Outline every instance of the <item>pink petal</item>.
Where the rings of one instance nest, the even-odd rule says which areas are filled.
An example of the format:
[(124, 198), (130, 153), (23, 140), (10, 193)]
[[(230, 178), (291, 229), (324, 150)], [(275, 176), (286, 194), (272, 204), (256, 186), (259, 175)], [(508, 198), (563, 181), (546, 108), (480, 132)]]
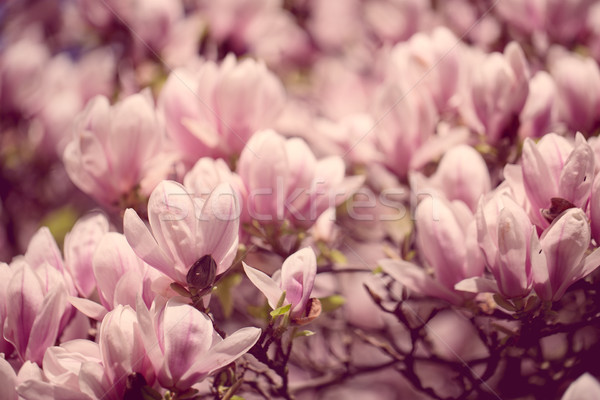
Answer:
[(313, 288), (317, 267), (316, 256), (312, 248), (306, 247), (289, 256), (284, 262), (281, 268), (281, 289), (286, 291), (286, 298), (292, 305), (292, 314), (300, 316), (303, 313)]
[(104, 215), (100, 214), (94, 214), (80, 219), (66, 236), (64, 244), (65, 258), (66, 267), (73, 278), (76, 287), (80, 295), (87, 298), (95, 288), (95, 281), (93, 278), (91, 259), (98, 243), (104, 234), (108, 232), (109, 226), (108, 221)]
[(124, 233), (129, 244), (138, 256), (150, 265), (162, 272), (173, 279), (177, 278), (174, 262), (161, 248), (144, 223), (133, 209), (126, 209), (124, 216)]
[(277, 304), (282, 295), (283, 291), (278, 284), (269, 277), (264, 273), (247, 265), (246, 263), (242, 262), (244, 270), (246, 274), (251, 281), (266, 297), (271, 308), (274, 309), (277, 307)]
[(174, 383), (178, 382), (198, 358), (203, 358), (208, 351), (211, 343), (214, 330), (212, 326), (212, 323), (208, 317), (188, 304), (175, 298), (168, 301), (165, 308), (163, 318), (164, 345), (165, 362), (171, 377)]
[(212, 347), (210, 351), (193, 364), (185, 373), (178, 384), (179, 388), (187, 388), (200, 379), (218, 369), (236, 360), (249, 350), (257, 341), (261, 334), (261, 330), (253, 327), (246, 327), (237, 331)]

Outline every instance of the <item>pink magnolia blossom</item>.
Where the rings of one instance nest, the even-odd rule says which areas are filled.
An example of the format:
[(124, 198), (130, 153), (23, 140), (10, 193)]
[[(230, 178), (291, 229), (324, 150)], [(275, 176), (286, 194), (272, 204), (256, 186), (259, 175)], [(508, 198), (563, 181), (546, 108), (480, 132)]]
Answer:
[(570, 54), (557, 56), (550, 64), (550, 72), (556, 83), (557, 89), (557, 98), (560, 120), (565, 123), (570, 130), (592, 134), (600, 122), (598, 115), (600, 108), (600, 70), (597, 63), (592, 59)]
[(110, 105), (108, 99), (100, 96), (92, 99), (84, 111), (77, 118), (74, 127), (74, 137), (65, 149), (63, 160), (70, 178), (79, 188), (102, 204), (108, 206), (119, 206), (126, 196), (135, 190), (139, 186), (142, 194), (148, 195), (159, 181), (165, 177), (174, 159), (161, 151), (165, 143), (161, 124), (154, 110), (154, 106), (149, 93), (131, 95), (113, 106)]
[(268, 301), (270, 307), (274, 309), (278, 307), (278, 303), (285, 292), (284, 302), (279, 306), (290, 305), (290, 315), (292, 319), (296, 319), (306, 316), (307, 312), (307, 307), (313, 287), (317, 268), (316, 256), (314, 252), (311, 248), (304, 248), (289, 256), (284, 262), (280, 270), (275, 273), (272, 278), (262, 272), (243, 263), (245, 273), (255, 286), (264, 294)]
[(234, 361), (248, 351), (257, 341), (261, 333), (261, 329), (250, 327), (243, 328), (223, 339), (214, 329), (210, 318), (187, 303), (181, 298), (173, 298), (165, 303), (155, 303), (149, 312), (142, 303), (137, 306), (137, 317), (143, 333), (145, 348), (154, 368), (159, 382), (163, 387), (180, 391), (184, 391), (219, 369)]
[(159, 99), (159, 105), (165, 116), (167, 132), (183, 155), (186, 161), (191, 164), (203, 156), (219, 156), (228, 157), (239, 154), (255, 131), (271, 127), (284, 106), (286, 94), (280, 81), (264, 65), (249, 58), (238, 62), (233, 55), (228, 55), (220, 65), (207, 61), (194, 71), (181, 68), (172, 72), (161, 92)]
[(550, 208), (552, 198), (558, 198), (566, 200), (577, 207), (585, 208), (591, 193), (594, 177), (595, 159), (594, 152), (581, 134), (577, 135), (574, 145), (567, 140), (555, 134), (547, 134), (536, 144), (531, 139), (526, 139), (523, 146), (522, 163), (521, 167), (525, 192), (531, 209), (530, 213), (532, 221), (538, 226), (544, 228), (549, 225), (541, 211)]
[(65, 319), (71, 314), (71, 308), (66, 301), (67, 292), (65, 283), (62, 274), (47, 262), (34, 270), (25, 260), (16, 260), (11, 265), (12, 275), (6, 289), (7, 304), (4, 325), (4, 338), (13, 345), (20, 359), (24, 361), (29, 360), (41, 364), (46, 349), (54, 344), (59, 336), (65, 324)]
[(460, 304), (473, 295), (454, 291), (455, 284), (465, 279), (482, 276), (484, 266), (477, 241), (475, 221), (473, 214), (463, 202), (459, 201), (450, 202), (442, 197), (427, 197), (417, 206), (415, 223), (417, 235), (417, 245), (425, 266), (433, 271), (433, 276), (429, 275), (425, 269), (405, 260), (396, 259), (380, 260), (379, 264), (387, 274), (415, 292), (425, 295), (440, 298), (455, 304)]
[(298, 138), (286, 139), (274, 131), (266, 130), (255, 134), (241, 154), (238, 165), (239, 174), (246, 188), (248, 196), (244, 213), (245, 218), (257, 220), (262, 223), (280, 225), (285, 219), (296, 226), (309, 228), (326, 209), (338, 205), (354, 193), (363, 181), (363, 177), (355, 177), (345, 178), (345, 166), (341, 157), (333, 156), (318, 160), (304, 141)]
[(431, 94), (419, 86), (413, 86), (397, 79), (393, 81), (384, 83), (380, 88), (375, 99), (372, 113), (378, 123), (373, 128), (377, 147), (384, 157), (384, 164), (393, 172), (401, 178), (405, 178), (408, 174), (412, 158), (416, 151), (435, 134), (435, 125), (439, 117)]
[(151, 266), (157, 269), (176, 282), (186, 286), (186, 277), (189, 270), (202, 256), (210, 255), (217, 265), (216, 275), (223, 274), (232, 264), (238, 248), (239, 210), (235, 193), (229, 184), (223, 183), (217, 186), (206, 199), (192, 197), (181, 184), (171, 181), (163, 181), (153, 190), (148, 203), (150, 230), (133, 209), (126, 210), (124, 217), (124, 232), (127, 240), (137, 255)]
[(521, 138), (530, 137), (541, 137), (552, 130), (556, 126), (558, 117), (557, 96), (557, 89), (553, 79), (546, 71), (539, 71), (529, 80), (529, 94), (525, 104), (520, 114), (519, 119), (521, 124), (519, 128), (519, 135)]
[(402, 80), (404, 82), (409, 82), (411, 86), (418, 85), (424, 87), (433, 100), (439, 112), (448, 111), (456, 105), (451, 102), (457, 91), (461, 78), (462, 65), (461, 56), (463, 50), (460, 40), (456, 37), (446, 28), (438, 27), (430, 34), (418, 33), (412, 36), (408, 41), (399, 43), (391, 50), (388, 74)]
[(522, 50), (517, 43), (511, 42), (506, 47), (503, 54), (493, 53), (485, 56), (482, 61), (473, 72), (471, 80), (467, 86), (466, 100), (462, 109), (464, 117), (472, 128), (477, 132), (484, 135), (490, 143), (497, 143), (505, 134), (510, 125), (522, 110), (527, 98), (529, 89), (529, 67)]
[(78, 220), (69, 233), (65, 236), (64, 247), (65, 268), (73, 279), (76, 288), (79, 294), (84, 297), (89, 297), (95, 288), (96, 284), (92, 274), (92, 257), (102, 237), (108, 232), (109, 224), (105, 216), (101, 214), (92, 214)]
[(480, 197), (488, 193), (491, 189), (491, 178), (483, 157), (469, 145), (458, 145), (447, 151), (441, 159), (436, 171), (429, 179), (417, 172), (411, 175), (411, 187), (417, 196), (427, 194), (441, 192), (442, 196), (452, 201), (459, 200), (465, 203), (473, 212), (476, 208)]
[(102, 237), (93, 255), (91, 279), (97, 288), (100, 304), (85, 298), (70, 297), (69, 301), (84, 314), (96, 320), (101, 321), (107, 313), (112, 310), (118, 305), (128, 305), (135, 308), (137, 296), (141, 296), (145, 304), (149, 307), (154, 299), (155, 294), (152, 290), (152, 283), (164, 276), (137, 257), (129, 245), (124, 235), (111, 231)]
[(456, 285), (456, 289), (474, 292), (497, 292), (506, 298), (525, 297), (531, 290), (533, 281), (530, 248), (531, 235), (535, 229), (525, 211), (510, 197), (506, 193), (498, 192), (490, 198), (487, 202), (481, 201), (476, 213), (477, 229), (477, 236), (480, 247), (485, 257), (486, 265), (496, 280), (494, 282), (485, 278), (477, 278), (463, 281)]
[(101, 358), (98, 344), (89, 340), (80, 339), (63, 343), (59, 346), (54, 346), (47, 349), (43, 359), (42, 369), (36, 371), (35, 367), (25, 364), (19, 374), (19, 382), (17, 389), (20, 397), (26, 400), (49, 400), (58, 398), (65, 399), (71, 399), (92, 400), (85, 392), (87, 376), (81, 373), (83, 363), (101, 364)]
[(545, 230), (539, 239), (534, 231), (531, 237), (531, 259), (533, 275), (533, 286), (537, 294), (542, 300), (555, 301), (560, 299), (572, 284), (588, 275), (600, 265), (600, 249), (596, 249), (591, 254), (586, 255), (590, 244), (591, 234), (589, 223), (585, 213), (580, 208), (572, 208), (567, 210), (560, 216), (554, 220), (550, 227)]

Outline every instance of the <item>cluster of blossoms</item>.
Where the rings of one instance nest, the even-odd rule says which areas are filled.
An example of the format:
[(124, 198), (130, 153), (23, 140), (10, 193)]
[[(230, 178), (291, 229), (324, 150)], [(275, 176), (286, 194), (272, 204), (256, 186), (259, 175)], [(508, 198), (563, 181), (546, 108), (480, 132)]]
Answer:
[(70, 399), (313, 399), (352, 398), (469, 399), (600, 398), (600, 213), (600, 3), (592, 0), (151, 0), (26, 0), (0, 3), (0, 386), (7, 400)]

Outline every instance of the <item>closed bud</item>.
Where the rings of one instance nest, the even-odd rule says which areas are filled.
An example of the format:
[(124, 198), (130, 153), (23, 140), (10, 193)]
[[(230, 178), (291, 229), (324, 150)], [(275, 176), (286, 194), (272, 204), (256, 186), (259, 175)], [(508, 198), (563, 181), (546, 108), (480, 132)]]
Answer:
[(196, 261), (189, 270), (186, 277), (186, 280), (189, 287), (201, 290), (212, 287), (216, 277), (217, 266), (216, 262), (211, 255), (205, 255)]

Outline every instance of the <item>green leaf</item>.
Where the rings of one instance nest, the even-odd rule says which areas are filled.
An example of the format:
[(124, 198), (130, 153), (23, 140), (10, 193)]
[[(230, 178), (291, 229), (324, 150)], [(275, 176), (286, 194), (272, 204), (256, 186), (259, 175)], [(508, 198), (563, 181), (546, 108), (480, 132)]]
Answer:
[(347, 265), (347, 259), (345, 255), (337, 249), (333, 249), (330, 253), (330, 258), (335, 264), (342, 265)]
[(225, 318), (229, 318), (233, 312), (234, 304), (232, 293), (232, 289), (239, 285), (242, 281), (242, 275), (238, 273), (228, 275), (219, 281), (216, 287), (215, 293), (219, 300), (222, 307)]
[(384, 272), (382, 267), (380, 266), (378, 266), (372, 270), (372, 272), (374, 275), (379, 274)]
[(306, 337), (311, 336), (315, 334), (315, 332), (308, 330), (301, 330), (303, 331), (299, 331), (294, 334), (294, 338), (299, 337)]
[(514, 305), (500, 295), (499, 294), (495, 294), (494, 293), (493, 298), (498, 305), (503, 308), (509, 311), (516, 311), (517, 309)]
[(286, 314), (291, 308), (291, 304), (289, 304), (278, 308), (274, 310), (270, 313), (271, 317), (275, 318), (275, 317)]
[(324, 298), (319, 298), (320, 302), (321, 302), (322, 312), (330, 312), (335, 310), (342, 306), (345, 302), (345, 298), (341, 295), (330, 295), (332, 296), (322, 297)]
[(244, 398), (240, 396), (236, 395), (233, 395), (231, 398), (231, 400), (244, 400)]

